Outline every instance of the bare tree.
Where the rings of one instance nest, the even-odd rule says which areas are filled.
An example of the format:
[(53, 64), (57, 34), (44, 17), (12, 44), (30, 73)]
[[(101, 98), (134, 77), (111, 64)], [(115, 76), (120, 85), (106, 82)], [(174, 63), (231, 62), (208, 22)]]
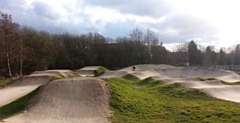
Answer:
[(177, 65), (187, 65), (188, 61), (188, 48), (189, 42), (183, 42), (176, 45), (176, 52), (175, 53), (176, 55), (175, 58), (177, 60), (172, 62), (177, 63)]
[(19, 28), (18, 33), (19, 37), (18, 46), (19, 51), (18, 55), (19, 54), (18, 58), (19, 64), (19, 75), (22, 76), (23, 74), (23, 62), (28, 59), (30, 59), (30, 51), (29, 47), (26, 46), (26, 44), (28, 41), (33, 39), (34, 33), (34, 29), (33, 29), (29, 27), (24, 26), (24, 27)]
[(240, 45), (239, 43), (236, 47), (234, 55), (234, 64), (236, 65), (240, 65)]
[(142, 42), (143, 40), (143, 32), (137, 28), (136, 28), (132, 30), (129, 35), (131, 39), (131, 40), (139, 42)]
[(14, 52), (15, 49), (16, 51), (16, 42), (18, 39), (17, 31), (19, 27), (20, 26), (16, 23), (14, 23), (13, 24), (11, 15), (6, 14), (2, 13), (1, 12), (0, 25), (0, 29), (1, 39), (0, 39), (3, 50), (3, 51), (5, 58), (6, 62), (7, 60), (7, 65), (9, 77), (12, 77), (11, 62), (11, 61), (18, 52)]
[(148, 60), (150, 64), (152, 59), (153, 54), (152, 56), (151, 46), (156, 46), (158, 43), (158, 39), (156, 33), (148, 29), (144, 37), (144, 41), (145, 43), (148, 47), (148, 54), (149, 52)]
[(176, 46), (176, 52), (188, 52), (188, 48), (189, 42), (184, 42), (176, 44), (175, 48)]

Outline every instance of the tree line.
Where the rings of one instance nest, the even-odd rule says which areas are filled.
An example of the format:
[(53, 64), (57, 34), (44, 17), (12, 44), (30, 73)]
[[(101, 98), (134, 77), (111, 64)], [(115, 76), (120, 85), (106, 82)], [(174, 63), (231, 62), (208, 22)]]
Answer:
[(232, 52), (227, 53), (222, 49), (217, 53), (212, 47), (208, 46), (204, 51), (200, 51), (196, 42), (192, 41), (185, 43), (178, 44), (176, 47), (176, 51), (169, 51), (164, 47), (163, 43), (159, 41), (156, 33), (149, 29), (144, 33), (140, 30), (136, 28), (131, 31), (128, 37), (119, 37), (113, 40), (98, 33), (90, 33), (78, 35), (73, 35), (68, 33), (62, 34), (54, 34), (44, 31), (38, 31), (30, 27), (25, 26), (21, 26), (17, 23), (13, 22), (11, 15), (5, 13), (1, 13), (0, 22), (0, 76), (5, 77), (10, 77), (20, 75), (29, 74), (35, 71), (51, 69), (69, 69), (73, 70), (78, 69), (84, 66), (104, 66), (110, 69), (116, 69), (137, 64), (158, 64), (183, 65), (240, 65), (240, 49), (238, 44)]

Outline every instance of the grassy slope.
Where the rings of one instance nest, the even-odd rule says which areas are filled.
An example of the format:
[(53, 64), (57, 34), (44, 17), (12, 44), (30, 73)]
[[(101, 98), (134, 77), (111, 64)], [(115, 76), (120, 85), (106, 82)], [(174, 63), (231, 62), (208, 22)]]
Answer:
[(0, 80), (0, 89), (5, 87), (6, 85), (10, 84), (16, 80), (20, 78), (18, 77), (14, 77), (12, 78), (8, 78)]
[(50, 81), (58, 80), (59, 79), (70, 78), (81, 77), (78, 73), (71, 71), (71, 73), (72, 75), (66, 77), (60, 74), (58, 75), (52, 76), (50, 79)]
[(199, 79), (201, 81), (206, 81), (217, 80), (214, 78), (203, 78), (197, 77), (197, 79)]
[(232, 123), (240, 122), (240, 104), (225, 101), (216, 99), (206, 95), (206, 94), (197, 90), (184, 87), (179, 84), (172, 84), (168, 85), (152, 79), (153, 78), (148, 78), (142, 81), (138, 80), (135, 77), (127, 75), (129, 76), (122, 78), (115, 78), (107, 79), (108, 84), (109, 84), (112, 91), (111, 109), (115, 112), (112, 118), (112, 123), (160, 123), (158, 122), (167, 123), (174, 123), (178, 122), (187, 123), (185, 122), (194, 123), (201, 123), (199, 122), (208, 123), (219, 123), (223, 122)]
[(38, 88), (32, 92), (23, 97), (19, 98), (19, 99), (8, 104), (2, 107), (0, 107), (0, 120), (4, 119), (13, 115), (20, 113), (25, 110), (30, 99), (37, 93), (40, 88), (40, 87)]
[(240, 75), (240, 72), (236, 72), (236, 73)]
[[(29, 101), (35, 94), (36, 96), (36, 94), (40, 88), (39, 86), (37, 89), (36, 89), (32, 92), (28, 94), (23, 97), (19, 98), (19, 99), (8, 104), (2, 107), (0, 107), (0, 120), (4, 119), (13, 115), (20, 113), (26, 109)], [(12, 83), (15, 80), (19, 78), (10, 78), (12, 79), (8, 79), (0, 81), (0, 88), (2, 83), (3, 86), (4, 85)], [(52, 77), (51, 76), (50, 81), (52, 81), (65, 78), (67, 78), (62, 75), (57, 75)], [(70, 76), (70, 78), (73, 77), (80, 77), (80, 75), (74, 72), (72, 72), (73, 76)]]
[(104, 72), (108, 70), (108, 69), (104, 67), (101, 67), (95, 71), (95, 75), (94, 76), (96, 77), (101, 76)]

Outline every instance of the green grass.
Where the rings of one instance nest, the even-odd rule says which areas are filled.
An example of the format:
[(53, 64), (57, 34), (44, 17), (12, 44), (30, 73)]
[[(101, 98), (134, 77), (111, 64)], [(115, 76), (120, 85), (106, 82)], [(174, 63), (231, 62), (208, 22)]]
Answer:
[[(240, 85), (240, 82), (228, 82), (221, 80), (220, 81), (220, 82), (226, 85)], [(203, 81), (207, 81), (216, 80), (218, 79), (212, 78), (203, 78), (197, 77), (198, 80)]]
[(226, 82), (222, 80), (221, 79), (221, 83), (228, 85), (240, 85), (240, 82)]
[(109, 70), (108, 69), (104, 67), (101, 67), (95, 71), (94, 74), (95, 77), (101, 76), (104, 72), (105, 74), (105, 71)]
[(201, 81), (206, 81), (217, 80), (214, 78), (203, 78), (197, 77), (197, 79), (199, 79)]
[(236, 72), (236, 73), (240, 75), (240, 72)]
[(50, 81), (52, 81), (60, 79), (67, 78), (65, 76), (61, 75), (54, 75), (56, 76), (52, 76), (50, 79)]
[(140, 79), (133, 75), (129, 74), (126, 75), (122, 78), (129, 80), (135, 81), (139, 81)]
[(69, 72), (72, 74), (70, 77), (80, 77), (82, 76), (77, 73), (73, 71)]
[(50, 78), (50, 81), (58, 80), (59, 79), (68, 78), (81, 77), (78, 73), (72, 71), (69, 73), (71, 74), (66, 77), (64, 75), (60, 74), (53, 76)]
[(14, 77), (12, 78), (8, 78), (0, 80), (0, 89), (5, 87), (6, 85), (10, 84), (16, 80), (20, 78), (18, 77)]
[[(113, 110), (115, 114), (111, 117), (112, 123), (236, 123), (240, 122), (240, 104), (217, 99), (213, 98), (198, 90), (187, 88), (179, 84), (166, 84), (155, 80), (151, 78), (148, 78), (144, 80), (136, 80), (136, 78), (131, 75), (123, 78), (111, 78), (106, 80), (110, 87), (112, 92), (111, 102), (110, 103), (112, 112)], [(142, 88), (135, 89), (134, 86), (141, 86)]]
[(0, 120), (4, 119), (19, 113), (23, 112), (27, 107), (29, 101), (35, 94), (36, 96), (36, 94), (40, 88), (40, 87), (36, 89), (32, 92), (23, 97), (20, 98), (15, 101), (12, 102), (2, 107), (0, 107)]

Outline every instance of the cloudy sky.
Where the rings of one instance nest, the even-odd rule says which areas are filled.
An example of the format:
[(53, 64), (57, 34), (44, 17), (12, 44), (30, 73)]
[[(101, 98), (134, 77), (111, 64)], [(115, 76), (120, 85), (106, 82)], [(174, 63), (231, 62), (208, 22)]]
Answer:
[(169, 47), (174, 47), (175, 43), (184, 42), (192, 40), (196, 41), (198, 44), (207, 45), (214, 45), (217, 47), (229, 47), (240, 43), (240, 6), (240, 0), (0, 0), (0, 11), (13, 15), (13, 21), (20, 23), (20, 24), (29, 26), (39, 30), (45, 30), (54, 33), (63, 33), (68, 32), (74, 34), (80, 34), (90, 32), (98, 32), (104, 36), (113, 38), (125, 36), (128, 36), (131, 30), (138, 28), (145, 32), (148, 28), (154, 31), (158, 36), (160, 41), (161, 41)]

